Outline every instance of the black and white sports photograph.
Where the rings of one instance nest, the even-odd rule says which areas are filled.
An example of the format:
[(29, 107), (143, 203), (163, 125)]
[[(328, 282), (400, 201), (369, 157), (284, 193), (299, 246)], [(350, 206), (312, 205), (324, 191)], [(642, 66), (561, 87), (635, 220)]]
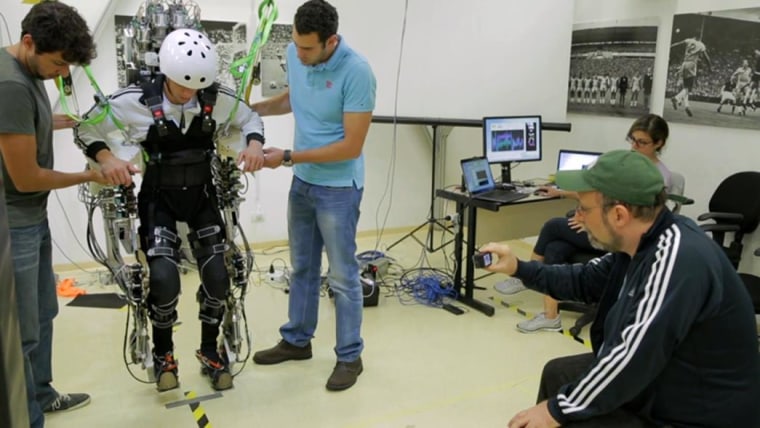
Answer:
[(645, 18), (634, 20), (577, 24), (573, 26), (570, 67), (568, 82), (568, 112), (608, 116), (637, 117), (649, 112), (653, 76), (652, 71), (655, 57), (658, 25), (657, 18)]
[(286, 51), (287, 45), (292, 41), (292, 24), (272, 24), (271, 31), (267, 43), (262, 47), (261, 58), (261, 66), (262, 96), (269, 97), (277, 95), (288, 88), (286, 72)]
[(760, 8), (742, 9), (675, 15), (673, 21), (663, 117), (669, 121), (735, 128), (760, 129), (760, 116), (758, 96), (758, 84), (760, 80)]
[[(147, 26), (141, 26), (134, 16), (114, 15), (117, 56), (117, 75), (119, 87), (124, 87), (139, 78), (138, 72), (146, 66), (158, 66), (157, 54), (163, 39), (162, 35), (149, 33)], [(248, 45), (246, 37), (246, 23), (201, 20), (199, 25), (191, 21), (187, 23), (189, 28), (195, 28), (206, 34), (216, 47), (218, 60), (217, 81), (223, 85), (235, 89), (239, 84), (230, 72), (230, 66), (234, 61), (247, 55)]]

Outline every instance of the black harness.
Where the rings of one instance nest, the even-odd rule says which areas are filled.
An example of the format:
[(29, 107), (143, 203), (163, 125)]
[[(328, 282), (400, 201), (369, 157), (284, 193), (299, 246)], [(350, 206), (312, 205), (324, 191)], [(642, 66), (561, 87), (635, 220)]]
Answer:
[(146, 168), (143, 184), (156, 189), (183, 188), (208, 184), (211, 179), (210, 159), (214, 149), (213, 137), (216, 130), (216, 122), (212, 117), (217, 98), (218, 88), (216, 84), (199, 91), (197, 95), (202, 111), (192, 119), (190, 125), (184, 133), (173, 121), (166, 120), (162, 105), (163, 97), (164, 75), (158, 75), (154, 78), (144, 80), (141, 84), (143, 95), (140, 101), (150, 109), (154, 123), (149, 127), (146, 138), (141, 144), (146, 154)]

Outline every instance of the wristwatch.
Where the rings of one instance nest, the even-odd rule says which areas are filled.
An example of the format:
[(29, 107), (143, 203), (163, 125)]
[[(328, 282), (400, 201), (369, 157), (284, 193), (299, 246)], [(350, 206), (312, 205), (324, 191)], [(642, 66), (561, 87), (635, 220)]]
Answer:
[(292, 151), (292, 150), (287, 149), (283, 151), (283, 156), (282, 165), (288, 167), (294, 166), (293, 165), (293, 161), (291, 157)]

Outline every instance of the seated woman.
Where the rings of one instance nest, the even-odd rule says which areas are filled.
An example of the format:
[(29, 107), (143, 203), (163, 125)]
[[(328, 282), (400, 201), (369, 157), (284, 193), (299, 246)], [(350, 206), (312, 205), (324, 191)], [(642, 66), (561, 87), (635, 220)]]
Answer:
[[(547, 221), (541, 230), (531, 258), (549, 264), (566, 264), (574, 254), (580, 251), (594, 251), (585, 232), (575, 218), (558, 217)], [(643, 154), (653, 161), (661, 172), (666, 187), (671, 188), (671, 173), (659, 157), (669, 135), (668, 123), (660, 115), (648, 114), (637, 119), (629, 129), (626, 139), (633, 149)], [(548, 296), (544, 296), (544, 311), (533, 318), (517, 324), (517, 329), (525, 334), (542, 330), (551, 331), (560, 331), (562, 327), (557, 301)], [(494, 288), (503, 294), (513, 294), (527, 289), (518, 278), (508, 278), (507, 280), (497, 283)], [(565, 191), (551, 187), (541, 188), (550, 196), (578, 199), (577, 193)]]

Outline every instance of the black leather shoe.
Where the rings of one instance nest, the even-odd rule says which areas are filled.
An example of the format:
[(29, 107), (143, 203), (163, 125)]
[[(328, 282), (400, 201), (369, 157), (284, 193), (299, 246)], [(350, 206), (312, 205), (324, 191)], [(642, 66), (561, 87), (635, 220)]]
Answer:
[(359, 375), (363, 372), (363, 365), (360, 357), (352, 362), (338, 362), (326, 384), (326, 388), (331, 391), (341, 391), (349, 388), (355, 384)]
[(290, 360), (304, 360), (312, 358), (312, 351), (310, 341), (305, 347), (299, 347), (291, 344), (282, 339), (278, 344), (271, 348), (254, 353), (253, 360), (255, 364), (266, 365), (276, 364)]

